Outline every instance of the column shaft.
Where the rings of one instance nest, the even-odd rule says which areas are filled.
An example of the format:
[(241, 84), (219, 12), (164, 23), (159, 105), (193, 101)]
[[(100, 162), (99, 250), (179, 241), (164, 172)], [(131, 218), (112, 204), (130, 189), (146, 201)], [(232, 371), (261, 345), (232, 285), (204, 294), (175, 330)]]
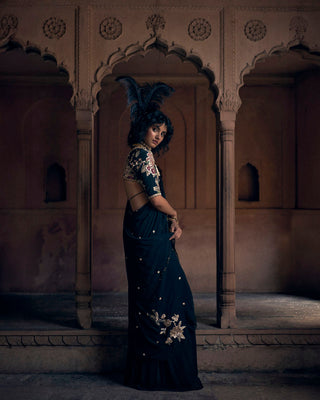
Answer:
[(235, 191), (234, 130), (235, 124), (234, 120), (228, 120), (226, 121), (221, 121), (221, 125), (218, 150), (219, 161), (218, 159), (219, 177), (218, 183), (217, 232), (217, 317), (218, 326), (222, 328), (230, 328), (235, 326), (236, 322), (235, 299), (235, 243), (234, 239), (235, 235)]
[(91, 327), (92, 321), (92, 302), (91, 279), (92, 251), (92, 182), (92, 136), (90, 130), (77, 130), (78, 148), (78, 178), (77, 201), (77, 241), (76, 284), (76, 309), (78, 322), (81, 327), (87, 329)]

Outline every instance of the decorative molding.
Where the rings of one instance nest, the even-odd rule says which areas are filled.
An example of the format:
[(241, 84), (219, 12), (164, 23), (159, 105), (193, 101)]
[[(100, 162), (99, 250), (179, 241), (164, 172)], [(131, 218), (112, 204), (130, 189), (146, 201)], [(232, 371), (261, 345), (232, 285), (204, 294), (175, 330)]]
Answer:
[(209, 335), (205, 334), (201, 335), (197, 334), (197, 345), (210, 345), (214, 347), (214, 349), (222, 349), (230, 347), (240, 348), (262, 346), (273, 346), (277, 347), (284, 346), (305, 346), (320, 345), (320, 336), (317, 334), (303, 334), (287, 333), (279, 334), (271, 332), (262, 334), (255, 333), (239, 334), (236, 333), (232, 334), (225, 334)]
[(118, 38), (122, 33), (122, 25), (120, 21), (116, 18), (114, 17), (107, 17), (100, 23), (99, 32), (100, 34), (104, 39), (109, 40), (114, 40)]
[(66, 32), (66, 24), (63, 20), (56, 17), (50, 17), (45, 21), (43, 25), (43, 29), (44, 35), (50, 39), (60, 39)]
[(16, 16), (12, 15), (4, 15), (0, 20), (0, 40), (3, 40), (14, 34), (17, 30), (18, 23), (18, 19)]
[(211, 34), (211, 25), (206, 19), (202, 18), (194, 18), (190, 23), (188, 27), (188, 33), (191, 38), (196, 41), (203, 41), (207, 39)]
[[(85, 347), (122, 346), (127, 343), (127, 335), (126, 331), (117, 332), (107, 331), (94, 331), (90, 330), (82, 334), (77, 331), (71, 331), (65, 332), (61, 331), (43, 332), (40, 331), (27, 333), (20, 333), (16, 331), (0, 334), (0, 347), (5, 347), (9, 348), (16, 347), (72, 347), (70, 346)], [(207, 346), (211, 346), (216, 350), (223, 350), (227, 348), (240, 348), (273, 347), (278, 348), (282, 346), (320, 346), (320, 336), (319, 332), (311, 333), (310, 331), (305, 333), (286, 332), (280, 333), (271, 332), (267, 333), (248, 332), (244, 333), (233, 330), (233, 333), (215, 333), (203, 331), (198, 331), (196, 334), (198, 347)]]
[(304, 38), (304, 34), (305, 34), (307, 30), (308, 24), (307, 20), (301, 16), (295, 16), (290, 20), (289, 31), (294, 31), (294, 35), (293, 40), (297, 40), (301, 42)]
[(162, 16), (158, 14), (154, 14), (150, 16), (149, 16), (146, 21), (146, 26), (148, 30), (152, 29), (153, 33), (153, 36), (158, 36), (158, 31), (160, 30), (164, 30), (166, 22), (163, 16)]
[(241, 100), (238, 94), (234, 91), (227, 89), (226, 91), (222, 93), (218, 101), (218, 106), (220, 111), (230, 111), (237, 112), (241, 105)]
[(265, 36), (267, 32), (267, 29), (265, 24), (260, 20), (251, 20), (246, 23), (246, 24), (244, 28), (244, 32), (246, 37), (251, 41), (258, 41), (262, 40)]

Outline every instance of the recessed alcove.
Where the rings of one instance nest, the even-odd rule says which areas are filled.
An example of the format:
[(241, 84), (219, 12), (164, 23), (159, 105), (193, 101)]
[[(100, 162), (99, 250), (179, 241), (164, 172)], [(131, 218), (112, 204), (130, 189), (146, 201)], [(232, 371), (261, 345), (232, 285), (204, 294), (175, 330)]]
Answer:
[(57, 202), (66, 201), (67, 197), (67, 193), (66, 174), (65, 170), (62, 166), (57, 163), (54, 163), (47, 168), (46, 175), (46, 180), (45, 187), (46, 191), (45, 202)]
[(241, 167), (239, 172), (238, 191), (238, 201), (260, 201), (260, 195), (259, 174), (257, 168), (251, 164), (247, 163)]
[(243, 85), (239, 92), (242, 103), (237, 115), (235, 138), (235, 168), (237, 193), (236, 200), (236, 228), (238, 233), (236, 251), (237, 279), (237, 289), (244, 288), (248, 291), (276, 291), (286, 293), (316, 295), (318, 289), (315, 283), (319, 278), (319, 261), (317, 244), (319, 240), (319, 215), (320, 188), (315, 184), (320, 178), (320, 162), (319, 153), (320, 139), (317, 119), (320, 109), (320, 58), (315, 54), (311, 55), (308, 49), (301, 46), (289, 51), (285, 49), (257, 61), (254, 68), (243, 77)]
[(1, 241), (6, 254), (1, 263), (2, 265), (0, 291), (49, 292), (73, 290), (74, 285), (76, 205), (77, 149), (75, 113), (70, 101), (73, 91), (68, 74), (64, 68), (58, 65), (56, 60), (33, 46), (26, 47), (16, 42), (10, 42), (1, 48), (0, 59), (0, 130), (2, 134), (0, 149), (0, 183), (4, 189), (0, 194), (0, 208), (2, 232)]

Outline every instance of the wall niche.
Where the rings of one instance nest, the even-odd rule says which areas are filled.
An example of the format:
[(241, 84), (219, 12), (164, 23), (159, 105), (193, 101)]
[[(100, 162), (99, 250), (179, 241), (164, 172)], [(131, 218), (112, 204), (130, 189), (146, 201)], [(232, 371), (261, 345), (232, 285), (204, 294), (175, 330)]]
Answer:
[(65, 170), (62, 166), (57, 163), (54, 163), (48, 167), (46, 172), (45, 191), (46, 195), (45, 196), (45, 202), (57, 202), (66, 201), (67, 186), (66, 183), (66, 174)]
[(259, 175), (258, 171), (256, 167), (250, 163), (246, 163), (248, 164), (241, 166), (239, 173), (238, 190), (238, 201), (259, 201), (260, 199)]

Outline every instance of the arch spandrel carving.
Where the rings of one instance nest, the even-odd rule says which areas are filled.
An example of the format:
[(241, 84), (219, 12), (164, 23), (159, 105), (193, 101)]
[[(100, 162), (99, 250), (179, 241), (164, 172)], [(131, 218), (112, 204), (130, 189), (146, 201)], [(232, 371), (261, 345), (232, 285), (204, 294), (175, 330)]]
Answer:
[[(236, 82), (238, 90), (244, 85), (244, 76), (248, 74), (255, 69), (257, 63), (275, 55), (296, 54), (297, 57), (301, 59), (307, 59), (312, 60), (320, 66), (320, 48), (312, 48), (311, 45), (305, 42), (298, 39), (293, 39), (285, 45), (284, 43), (277, 44), (273, 46), (267, 50), (264, 50), (253, 56), (250, 62), (249, 62), (241, 69), (238, 82)], [(293, 50), (300, 50), (293, 53)]]
[[(192, 48), (188, 52), (184, 47), (179, 45), (172, 41), (170, 45), (165, 41), (157, 37), (151, 37), (141, 44), (137, 42), (129, 45), (124, 49), (119, 48), (114, 52), (109, 55), (106, 62), (102, 62), (96, 71), (93, 84), (92, 85), (92, 92), (93, 112), (95, 113), (99, 110), (98, 100), (98, 94), (101, 89), (102, 80), (108, 75), (112, 74), (113, 68), (118, 62), (129, 61), (131, 57), (140, 53), (143, 54), (154, 48), (162, 52), (166, 55), (175, 55), (184, 61), (190, 61), (197, 69), (200, 73), (206, 76), (209, 82), (209, 89), (213, 91), (215, 101), (218, 97), (218, 87), (215, 82), (215, 74), (208, 66), (204, 65), (201, 59)], [(216, 112), (216, 103), (214, 100), (213, 108)]]
[(0, 41), (0, 53), (15, 49), (21, 49), (27, 54), (36, 54), (40, 56), (44, 61), (49, 61), (54, 62), (56, 66), (59, 71), (64, 73), (68, 78), (67, 84), (69, 84), (74, 90), (74, 83), (71, 79), (71, 74), (68, 72), (71, 70), (64, 60), (60, 60), (56, 53), (52, 51), (47, 47), (43, 47), (38, 44), (32, 42), (28, 40), (26, 41), (16, 37), (9, 36), (5, 39)]

